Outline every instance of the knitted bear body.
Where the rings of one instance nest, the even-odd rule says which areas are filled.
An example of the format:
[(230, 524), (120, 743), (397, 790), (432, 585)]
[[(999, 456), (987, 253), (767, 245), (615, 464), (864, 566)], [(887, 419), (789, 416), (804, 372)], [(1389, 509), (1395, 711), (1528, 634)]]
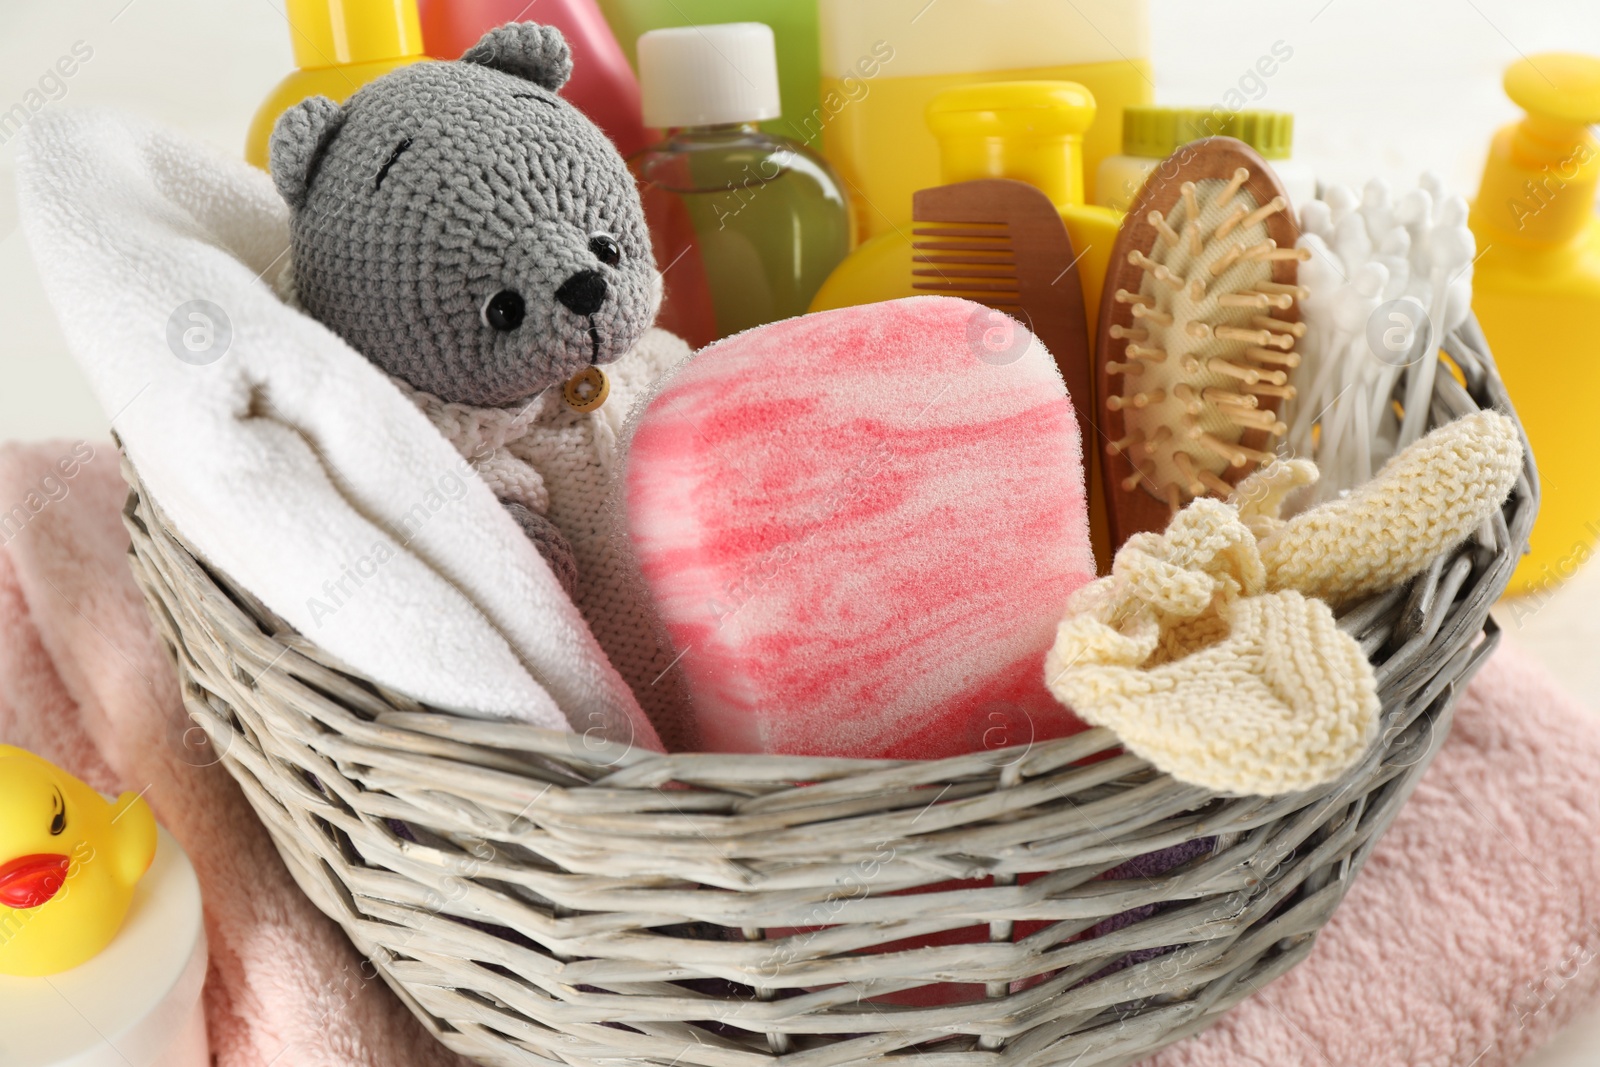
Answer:
[[(494, 29), (456, 62), (418, 62), (363, 85), (343, 106), (321, 96), (298, 103), (280, 118), (271, 139), (271, 177), (291, 209), (292, 299), (392, 377), (485, 478), (583, 612), (601, 646), (637, 693), (661, 670), (652, 620), (611, 553), (606, 498), (620, 424), (630, 405), (666, 367), (689, 354), (682, 342), (658, 330), (646, 337), (659, 305), (661, 288), (635, 183), (606, 135), (555, 93), (571, 74), (571, 56), (558, 30), (523, 22)], [(611, 395), (596, 410), (576, 410), (563, 402), (563, 383), (611, 363)]]
[(547, 390), (529, 403), (512, 407), (482, 407), (446, 401), (395, 381), (506, 504), (548, 520), (569, 545), (574, 572), (580, 579), (569, 592), (597, 640), (653, 721), (660, 721), (665, 708), (682, 699), (676, 678), (661, 679), (675, 658), (650, 613), (643, 609), (641, 589), (623, 531), (614, 522), (613, 473), (620, 465), (619, 445), (623, 416), (650, 391), (656, 381), (690, 354), (686, 343), (666, 331), (653, 329), (630, 351), (606, 370), (612, 383), (607, 403), (592, 413), (578, 413), (565, 404), (555, 390)]

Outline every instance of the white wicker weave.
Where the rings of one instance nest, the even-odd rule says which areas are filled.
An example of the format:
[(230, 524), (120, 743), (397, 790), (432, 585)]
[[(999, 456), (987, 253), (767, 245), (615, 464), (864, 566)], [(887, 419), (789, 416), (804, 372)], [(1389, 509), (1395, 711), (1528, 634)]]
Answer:
[[(177, 662), (188, 707), (249, 797), (301, 887), (349, 936), (400, 996), (448, 1046), (485, 1065), (821, 1066), (886, 1061), (918, 1067), (1128, 1063), (1211, 1023), (1222, 1011), (1303, 959), (1378, 838), (1414, 787), (1450, 727), (1452, 703), (1498, 636), (1487, 611), (1506, 585), (1533, 521), (1539, 488), (1530, 457), (1526, 474), (1491, 527), (1413, 583), (1346, 611), (1340, 623), (1373, 657), (1385, 709), (1382, 741), (1335, 786), (1285, 798), (1221, 797), (1174, 781), (1119, 750), (1107, 731), (924, 764), (695, 754), (663, 756), (566, 734), (437, 714), (348, 672), (228, 580), (201, 565), (129, 474), (133, 569)], [(1431, 411), (1435, 424), (1482, 407), (1511, 408), (1475, 322), (1446, 345), (1469, 385), (1441, 373)], [(915, 1007), (872, 999), (937, 983), (970, 983), (961, 1002)], [(1103, 877), (1131, 859), (1195, 842), (1175, 868)], [(930, 934), (976, 926), (977, 944), (917, 945)]]

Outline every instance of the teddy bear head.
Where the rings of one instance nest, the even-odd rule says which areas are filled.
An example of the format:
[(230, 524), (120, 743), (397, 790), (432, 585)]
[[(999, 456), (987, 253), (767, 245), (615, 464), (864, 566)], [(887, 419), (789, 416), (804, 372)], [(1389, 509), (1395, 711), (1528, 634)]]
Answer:
[(399, 68), (362, 87), (342, 106), (323, 96), (306, 99), (281, 116), (271, 138), (272, 180), (290, 208), (294, 287), (301, 306), (383, 370), (445, 400), (482, 406), (513, 404), (627, 352), (653, 322), (661, 295), (636, 184), (613, 145), (595, 125), (555, 94), (572, 72), (568, 46), (555, 28), (521, 22), (494, 29), (457, 61), (423, 62)]

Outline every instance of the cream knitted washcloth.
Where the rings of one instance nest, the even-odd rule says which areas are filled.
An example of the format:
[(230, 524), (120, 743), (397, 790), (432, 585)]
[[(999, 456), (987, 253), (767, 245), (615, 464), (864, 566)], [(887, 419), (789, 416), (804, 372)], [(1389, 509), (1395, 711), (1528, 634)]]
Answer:
[(1306, 459), (1279, 463), (1243, 482), (1236, 495), (1242, 518), (1257, 532), (1271, 587), (1294, 589), (1337, 606), (1390, 589), (1424, 571), (1434, 559), (1466, 538), (1504, 503), (1522, 470), (1523, 451), (1516, 423), (1498, 412), (1482, 411), (1439, 427), (1392, 458), (1372, 480), (1335, 499), (1284, 521), (1278, 517), (1286, 494), (1317, 479), (1316, 466)]
[(550, 521), (568, 540), (577, 567), (575, 603), (608, 658), (635, 693), (648, 717), (658, 721), (661, 702), (677, 698), (669, 686), (654, 684), (674, 659), (668, 643), (662, 638), (624, 546), (617, 545), (612, 476), (620, 465), (619, 435), (630, 410), (668, 369), (689, 356), (687, 344), (665, 330), (651, 329), (625, 357), (603, 368), (610, 382), (610, 396), (601, 408), (583, 415), (562, 403), (560, 387), (548, 389), (521, 406), (485, 408), (445, 401), (393, 380), (489, 485), (500, 500), (519, 504)]
[(1380, 709), (1373, 670), (1353, 638), (1338, 630), (1329, 602), (1343, 603), (1409, 580), (1484, 522), (1505, 501), (1521, 469), (1522, 449), (1515, 425), (1503, 415), (1485, 411), (1441, 427), (1397, 456), (1366, 487), (1286, 521), (1278, 518), (1285, 495), (1317, 478), (1309, 461), (1278, 462), (1243, 481), (1229, 503), (1199, 498), (1178, 514), (1163, 534), (1136, 534), (1117, 552), (1112, 574), (1077, 591), (1046, 660), (1046, 684), (1086, 722), (1111, 728), (1129, 749), (1176, 778), (1220, 792), (1271, 795), (1307, 789), (1332, 781), (1359, 760), (1376, 735)]

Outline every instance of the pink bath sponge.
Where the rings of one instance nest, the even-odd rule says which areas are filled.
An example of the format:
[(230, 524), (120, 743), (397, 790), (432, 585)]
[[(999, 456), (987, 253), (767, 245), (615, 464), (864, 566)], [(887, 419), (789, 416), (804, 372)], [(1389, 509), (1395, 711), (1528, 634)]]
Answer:
[(635, 425), (625, 475), (627, 528), (644, 580), (677, 651), (692, 721), (659, 724), (664, 734), (698, 750), (885, 758), (936, 758), (1062, 736), (1083, 727), (1046, 689), (1042, 663), (1070, 594), (1094, 576), (1077, 421), (1055, 361), (1027, 331), (998, 312), (960, 299), (924, 297), (809, 315), (749, 331), (705, 348), (671, 377)]

